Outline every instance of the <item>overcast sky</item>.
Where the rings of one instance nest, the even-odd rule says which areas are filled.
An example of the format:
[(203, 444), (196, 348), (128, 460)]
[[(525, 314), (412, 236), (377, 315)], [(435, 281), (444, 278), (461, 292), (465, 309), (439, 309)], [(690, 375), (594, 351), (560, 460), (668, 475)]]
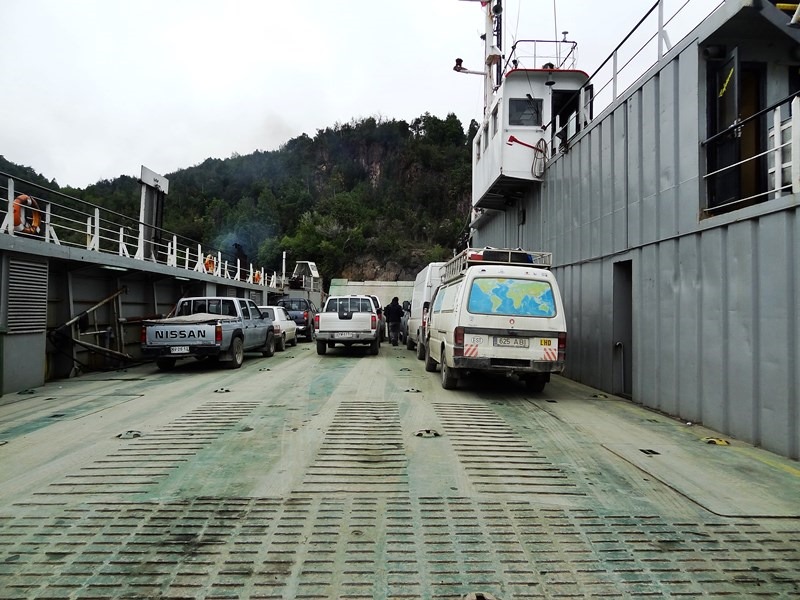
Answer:
[[(274, 149), (304, 132), (313, 137), (318, 129), (371, 116), (409, 121), (427, 112), (442, 118), (453, 111), (465, 127), (482, 116), (482, 78), (452, 71), (457, 55), (468, 69), (481, 69), (483, 12), (478, 2), (439, 0), (0, 0), (0, 70), (5, 88), (0, 96), (0, 153), (10, 161), (30, 167), (63, 185), (80, 187), (122, 175), (139, 176), (141, 164), (163, 175), (214, 158)], [(518, 39), (551, 39), (565, 29), (578, 44), (578, 68), (591, 74), (653, 3), (639, 0), (615, 0), (605, 3), (583, 0), (504, 0), (505, 48)], [(720, 0), (691, 0), (682, 21), (674, 20), (671, 30), (685, 33)], [(672, 15), (686, 0), (666, 0), (666, 15)]]

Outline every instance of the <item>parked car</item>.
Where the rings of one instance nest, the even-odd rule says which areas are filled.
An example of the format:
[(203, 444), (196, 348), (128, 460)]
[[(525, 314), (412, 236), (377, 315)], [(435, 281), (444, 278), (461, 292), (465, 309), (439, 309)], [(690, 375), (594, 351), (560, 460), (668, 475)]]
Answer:
[(418, 359), (423, 360), (425, 355), (426, 329), (426, 320), (431, 298), (441, 282), (441, 270), (445, 262), (432, 262), (424, 267), (417, 275), (415, 279), (411, 303), (411, 308), (407, 323), (408, 335), (405, 339), (407, 349), (412, 350), (416, 349), (416, 355)]
[(327, 299), (323, 311), (316, 315), (316, 334), (317, 354), (324, 355), (328, 348), (334, 348), (336, 344), (341, 344), (348, 348), (355, 344), (362, 345), (368, 345), (372, 355), (378, 355), (380, 343), (379, 320), (377, 313), (377, 305), (371, 296), (363, 295), (347, 295), (343, 296), (331, 296)]
[(552, 373), (562, 373), (565, 367), (567, 322), (558, 285), (550, 269), (551, 254), (546, 252), (491, 248), (478, 249), (468, 248), (445, 265), (441, 284), (434, 294), (428, 315), (427, 338), (425, 346), (425, 370), (429, 372), (441, 371), (441, 384), (444, 389), (455, 389), (462, 374), (486, 372), (516, 375), (533, 392), (542, 392)]
[(302, 335), (310, 342), (314, 337), (315, 317), (318, 312), (317, 306), (310, 300), (305, 298), (287, 297), (277, 301), (276, 305), (286, 309), (291, 319), (296, 323), (298, 335)]
[(292, 320), (285, 308), (281, 306), (259, 306), (260, 311), (269, 317), (273, 323), (276, 350), (281, 351), (285, 350), (287, 345), (297, 346), (297, 326), (294, 320)]
[(272, 321), (261, 312), (251, 299), (206, 296), (182, 298), (168, 318), (142, 321), (141, 344), (142, 356), (149, 358), (154, 358), (159, 369), (170, 370), (175, 366), (177, 360), (188, 357), (213, 359), (233, 369), (241, 368), (245, 352), (258, 351), (267, 357), (274, 355), (275, 341)]

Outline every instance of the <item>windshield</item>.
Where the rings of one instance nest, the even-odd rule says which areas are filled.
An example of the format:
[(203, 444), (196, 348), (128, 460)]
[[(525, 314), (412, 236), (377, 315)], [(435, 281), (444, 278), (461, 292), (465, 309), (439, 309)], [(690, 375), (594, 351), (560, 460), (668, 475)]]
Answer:
[(474, 278), (469, 292), (468, 311), (474, 314), (541, 317), (549, 318), (556, 316), (556, 308), (553, 291), (550, 283), (546, 281), (526, 279), (513, 279), (493, 277)]

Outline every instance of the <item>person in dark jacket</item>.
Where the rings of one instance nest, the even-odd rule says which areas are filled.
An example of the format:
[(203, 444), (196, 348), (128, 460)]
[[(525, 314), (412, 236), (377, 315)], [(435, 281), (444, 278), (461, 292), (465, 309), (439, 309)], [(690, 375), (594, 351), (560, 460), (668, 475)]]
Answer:
[(399, 303), (398, 297), (394, 297), (389, 305), (386, 306), (384, 310), (385, 317), (388, 325), (390, 342), (394, 346), (398, 345), (399, 334), (404, 311), (402, 307)]

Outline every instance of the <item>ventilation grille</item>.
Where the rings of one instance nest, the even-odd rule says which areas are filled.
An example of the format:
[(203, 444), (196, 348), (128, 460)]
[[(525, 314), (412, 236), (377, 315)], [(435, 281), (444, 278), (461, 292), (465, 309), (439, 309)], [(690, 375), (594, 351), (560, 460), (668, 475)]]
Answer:
[(48, 267), (46, 263), (31, 262), (17, 259), (10, 259), (8, 274), (8, 307), (7, 332), (11, 334), (34, 333), (40, 333), (46, 331), (47, 315), (47, 305)]

